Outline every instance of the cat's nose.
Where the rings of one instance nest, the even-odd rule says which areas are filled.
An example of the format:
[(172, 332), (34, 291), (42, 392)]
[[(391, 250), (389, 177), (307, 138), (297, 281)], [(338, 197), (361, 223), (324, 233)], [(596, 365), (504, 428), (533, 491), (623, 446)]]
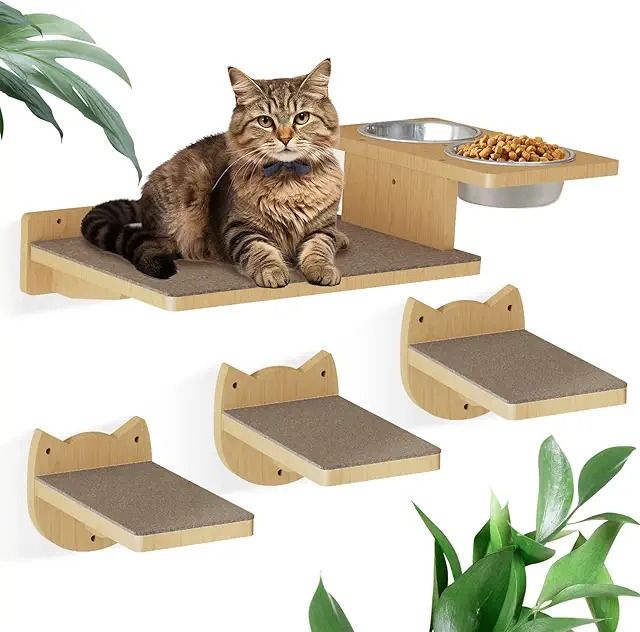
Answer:
[(291, 127), (283, 127), (278, 130), (277, 134), (277, 138), (286, 146), (293, 137), (293, 131)]

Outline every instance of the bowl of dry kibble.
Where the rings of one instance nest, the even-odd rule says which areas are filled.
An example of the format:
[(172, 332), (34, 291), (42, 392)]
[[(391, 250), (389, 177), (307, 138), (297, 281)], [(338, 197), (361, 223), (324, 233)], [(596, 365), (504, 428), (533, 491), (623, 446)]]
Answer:
[[(517, 167), (546, 168), (575, 160), (575, 153), (571, 150), (546, 142), (540, 137), (518, 136), (499, 133), (501, 134), (485, 134), (472, 141), (450, 145), (445, 149), (445, 153), (453, 158), (479, 164), (488, 164), (501, 167)], [(522, 208), (548, 205), (557, 200), (561, 193), (564, 181), (557, 181), (529, 185), (487, 188), (460, 182), (458, 196), (464, 200), (479, 205), (507, 208)]]

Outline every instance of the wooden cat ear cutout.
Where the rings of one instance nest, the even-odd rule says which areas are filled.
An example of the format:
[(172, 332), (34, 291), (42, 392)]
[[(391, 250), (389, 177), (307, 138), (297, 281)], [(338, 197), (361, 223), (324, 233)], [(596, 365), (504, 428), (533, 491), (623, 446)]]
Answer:
[(27, 492), (29, 513), (34, 525), (43, 536), (64, 548), (79, 551), (93, 551), (113, 545), (114, 541), (98, 534), (82, 522), (42, 500), (37, 492), (37, 477), (52, 474), (125, 464), (150, 461), (152, 457), (149, 432), (145, 420), (134, 416), (113, 433), (87, 432), (75, 435), (62, 441), (39, 429), (34, 432), (31, 444), (28, 463), (28, 487)]
[(403, 383), (407, 392), (415, 403), (433, 415), (448, 419), (468, 419), (491, 411), (507, 419), (521, 419), (626, 403), (626, 383), (525, 330), (524, 310), (519, 291), (509, 284), (485, 302), (457, 301), (435, 309), (410, 298), (406, 304), (401, 335), (401, 365)]
[(40, 430), (34, 432), (30, 450), (28, 470), (28, 507), (33, 523), (43, 536), (63, 548), (78, 551), (94, 551), (117, 543), (139, 552), (253, 535), (253, 515), (241, 508), (179, 476), (151, 461), (151, 447), (148, 429), (144, 420), (134, 417), (111, 434), (96, 432), (82, 433), (62, 441)]
[(270, 367), (249, 375), (223, 364), (218, 380), (215, 404), (215, 441), (220, 457), (231, 471), (248, 481), (264, 485), (278, 485), (294, 481), (304, 477), (318, 484), (329, 486), (430, 471), (439, 468), (441, 450), (433, 445), (338, 395), (338, 385), (335, 365), (331, 355), (322, 351), (298, 368)]

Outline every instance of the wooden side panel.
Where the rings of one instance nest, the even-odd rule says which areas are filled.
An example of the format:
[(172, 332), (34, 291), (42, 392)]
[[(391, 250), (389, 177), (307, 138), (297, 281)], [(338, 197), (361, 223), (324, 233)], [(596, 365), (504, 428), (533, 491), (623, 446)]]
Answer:
[(224, 410), (338, 394), (337, 372), (332, 356), (323, 350), (298, 368), (280, 366), (266, 368), (249, 375), (226, 364), (221, 367), (216, 388), (214, 408), (214, 436), (217, 449), (221, 459), (229, 469), (239, 476), (251, 482), (266, 485), (279, 485), (298, 480), (302, 476), (294, 471), (287, 470), (283, 463), (277, 462), (225, 430)]
[(457, 197), (457, 182), (429, 174), (406, 166), (394, 164), (355, 154), (347, 153), (345, 160), (345, 183), (342, 216), (345, 221), (404, 239), (444, 250), (452, 249), (454, 245)]
[(37, 477), (42, 475), (130, 463), (151, 461), (151, 447), (148, 429), (145, 421), (135, 416), (112, 434), (93, 432), (79, 434), (62, 441), (40, 430), (34, 432), (29, 453), (27, 491), (29, 513), (34, 525), (43, 536), (64, 548), (79, 551), (88, 551), (101, 549), (114, 544), (113, 540), (94, 531), (85, 524), (48, 503), (37, 494)]

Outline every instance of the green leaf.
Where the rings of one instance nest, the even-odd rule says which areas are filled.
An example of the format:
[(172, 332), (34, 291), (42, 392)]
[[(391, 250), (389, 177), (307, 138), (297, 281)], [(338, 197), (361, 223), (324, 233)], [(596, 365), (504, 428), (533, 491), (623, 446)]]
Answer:
[[(602, 597), (598, 598), (587, 598), (586, 602), (593, 617), (599, 621), (596, 624), (599, 632), (616, 632), (618, 626), (620, 611), (619, 601), (617, 597)], [(613, 584), (612, 579), (605, 565), (603, 565), (593, 578), (593, 583), (602, 584)], [(579, 534), (573, 549), (575, 550), (579, 548), (587, 542), (583, 535)]]
[(581, 546), (555, 562), (548, 572), (537, 604), (543, 604), (552, 599), (562, 590), (576, 584), (593, 583), (594, 578), (603, 565), (610, 549), (622, 525), (621, 523), (607, 522), (598, 528), (588, 540)]
[(12, 69), (17, 68), (25, 74), (33, 85), (47, 91), (70, 104), (82, 113), (85, 117), (102, 127), (109, 141), (116, 150), (131, 160), (135, 167), (140, 179), (142, 174), (137, 159), (133, 142), (120, 116), (110, 104), (89, 84), (77, 75), (54, 61), (38, 59), (21, 53), (6, 50), (2, 58)]
[(498, 551), (510, 545), (511, 541), (510, 512), (507, 505), (501, 507), (500, 503), (492, 492), (490, 511), (490, 540), (492, 552)]
[(442, 593), (435, 610), (433, 618), (433, 628), (438, 632), (477, 632), (481, 630), (492, 630), (504, 602), (509, 584), (513, 550), (507, 549), (487, 556), (474, 564)]
[(28, 41), (10, 42), (4, 47), (8, 50), (19, 52), (38, 58), (52, 61), (62, 58), (78, 59), (97, 64), (113, 72), (130, 85), (130, 80), (125, 70), (115, 58), (99, 47), (82, 42), (67, 40), (54, 40)]
[(326, 590), (321, 579), (310, 604), (309, 611), (309, 620), (311, 632), (353, 632), (353, 629), (339, 604)]
[(92, 37), (81, 27), (73, 22), (50, 14), (27, 14), (28, 26), (14, 26), (11, 28), (0, 28), (0, 38), (3, 42), (32, 37), (38, 34), (33, 31), (34, 27), (41, 35), (63, 36), (91, 43), (95, 43)]
[(19, 11), (0, 1), (0, 23), (5, 24), (30, 25), (28, 19)]
[[(562, 530), (557, 532), (551, 537), (547, 538), (546, 543), (553, 542), (573, 534), (576, 530)], [(529, 538), (534, 540), (536, 536), (536, 531), (532, 531), (524, 535)]]
[(473, 564), (486, 556), (489, 550), (490, 540), (490, 521), (487, 521), (476, 535), (473, 544)]
[(39, 118), (52, 124), (58, 131), (61, 138), (63, 134), (49, 106), (35, 89), (22, 79), (16, 75), (0, 67), (0, 90), (10, 97), (24, 102), (32, 113)]
[(516, 551), (513, 556), (511, 567), (509, 583), (506, 595), (499, 615), (492, 632), (506, 632), (520, 615), (526, 589), (526, 574), (524, 561), (518, 552)]
[(434, 569), (433, 588), (431, 613), (430, 630), (433, 630), (433, 621), (437, 603), (442, 593), (448, 585), (448, 572), (446, 560), (442, 549), (438, 542), (434, 540)]
[(564, 525), (569, 515), (573, 497), (573, 478), (570, 465), (565, 455), (552, 436), (545, 440), (541, 446), (539, 456), (539, 484), (536, 529), (536, 540), (543, 543)]
[(606, 512), (589, 517), (572, 524), (577, 524), (589, 521), (606, 521), (617, 522), (638, 525), (639, 523), (634, 519), (630, 517), (623, 514), (616, 513), (610, 512)]
[(607, 598), (624, 596), (635, 597), (640, 597), (640, 594), (630, 589), (620, 586), (608, 583), (601, 584), (595, 583), (593, 584), (577, 584), (566, 588), (562, 590), (554, 597), (546, 608), (571, 600), (585, 598)]
[(581, 506), (601, 489), (618, 474), (635, 448), (626, 446), (607, 448), (589, 459), (582, 469), (579, 477), (578, 486), (578, 505), (576, 509)]
[(414, 507), (424, 523), (427, 527), (434, 538), (438, 543), (442, 550), (449, 564), (454, 580), (457, 580), (462, 574), (460, 562), (456, 552), (448, 538), (444, 534), (422, 511), (415, 503), (413, 503)]
[(525, 535), (521, 534), (512, 528), (512, 541), (514, 545), (520, 553), (526, 566), (546, 561), (555, 555), (555, 550), (547, 547)]
[(570, 632), (573, 628), (594, 623), (592, 619), (572, 618), (541, 618), (539, 617), (534, 620), (521, 624), (512, 629), (512, 632)]

